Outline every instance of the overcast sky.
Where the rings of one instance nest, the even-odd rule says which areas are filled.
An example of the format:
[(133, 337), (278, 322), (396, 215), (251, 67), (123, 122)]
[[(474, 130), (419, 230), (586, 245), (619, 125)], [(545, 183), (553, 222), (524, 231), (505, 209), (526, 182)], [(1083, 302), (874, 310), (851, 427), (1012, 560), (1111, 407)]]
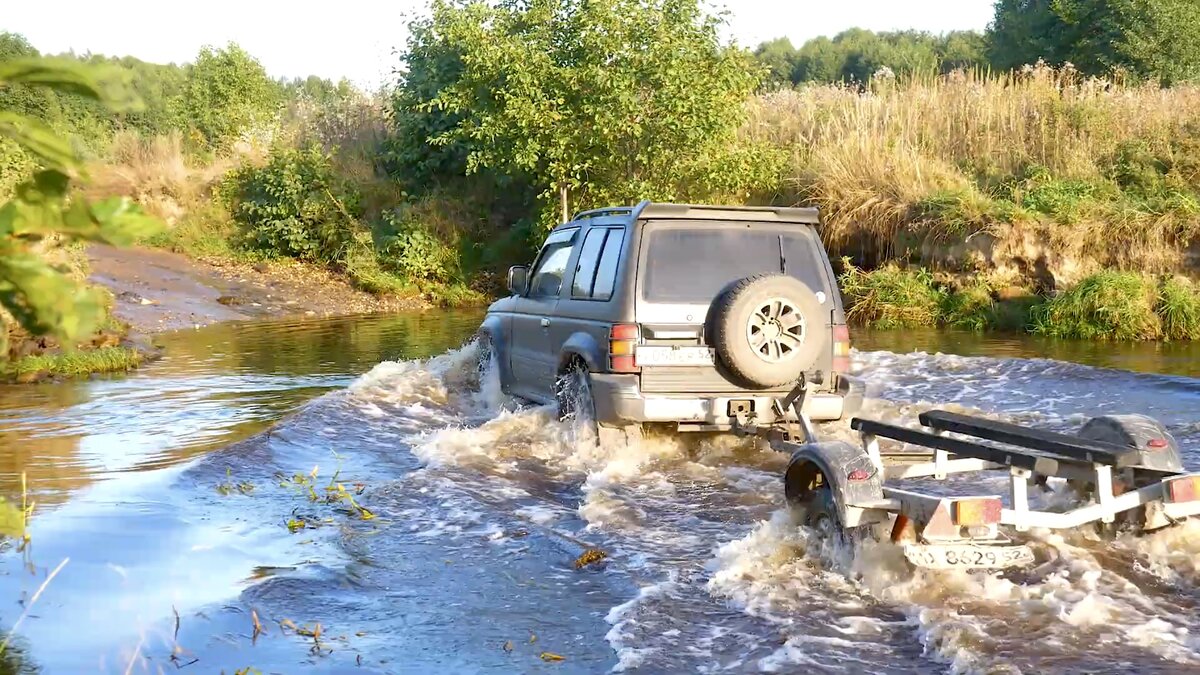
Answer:
[[(203, 2), (173, 2), (169, 0), (60, 0), (56, 2), (23, 2), (0, 0), (6, 6), (0, 14), (0, 30), (24, 34), (42, 52), (57, 53), (70, 50), (115, 55), (131, 55), (150, 62), (183, 62), (191, 60), (202, 45), (236, 42), (260, 59), (274, 77), (317, 75), (335, 80), (345, 76), (361, 86), (372, 88), (388, 80), (396, 61), (393, 51), (404, 44), (406, 22), (426, 9), (426, 0), (308, 2), (271, 0), (207, 0)], [(937, 33), (960, 29), (983, 29), (991, 18), (993, 0), (716, 0), (730, 10), (729, 36), (746, 46), (785, 35), (798, 45), (817, 35), (831, 35), (854, 26), (877, 30), (918, 29)]]

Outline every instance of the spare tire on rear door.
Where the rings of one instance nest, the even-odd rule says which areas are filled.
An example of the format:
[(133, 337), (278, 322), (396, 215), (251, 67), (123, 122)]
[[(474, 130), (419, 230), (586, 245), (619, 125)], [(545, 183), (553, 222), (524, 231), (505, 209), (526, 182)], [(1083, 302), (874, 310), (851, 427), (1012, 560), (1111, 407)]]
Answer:
[(796, 278), (782, 274), (765, 274), (745, 278), (731, 284), (715, 301), (710, 314), (711, 341), (718, 357), (731, 374), (750, 386), (760, 388), (776, 387), (795, 382), (803, 372), (811, 370), (828, 344), (826, 311), (810, 288)]

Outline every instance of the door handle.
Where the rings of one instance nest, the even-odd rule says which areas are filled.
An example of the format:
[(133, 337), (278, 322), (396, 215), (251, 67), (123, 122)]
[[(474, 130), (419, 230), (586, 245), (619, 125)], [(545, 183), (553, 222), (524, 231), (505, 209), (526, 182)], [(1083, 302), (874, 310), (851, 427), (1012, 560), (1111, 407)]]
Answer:
[(540, 322), (540, 325), (544, 328), (548, 327), (552, 324), (550, 320), (546, 318), (542, 318)]

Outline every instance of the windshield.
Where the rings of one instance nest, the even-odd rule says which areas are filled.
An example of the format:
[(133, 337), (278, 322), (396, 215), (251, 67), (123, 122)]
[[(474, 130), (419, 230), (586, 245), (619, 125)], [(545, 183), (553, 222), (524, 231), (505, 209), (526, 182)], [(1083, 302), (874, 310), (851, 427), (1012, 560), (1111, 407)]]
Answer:
[(828, 292), (823, 255), (814, 233), (808, 227), (794, 226), (775, 227), (756, 223), (753, 230), (743, 226), (733, 227), (723, 224), (719, 226), (670, 227), (648, 231), (642, 262), (642, 297), (648, 301), (662, 303), (709, 303), (729, 283), (748, 276), (781, 271), (781, 247), (787, 273), (806, 283), (812, 290)]

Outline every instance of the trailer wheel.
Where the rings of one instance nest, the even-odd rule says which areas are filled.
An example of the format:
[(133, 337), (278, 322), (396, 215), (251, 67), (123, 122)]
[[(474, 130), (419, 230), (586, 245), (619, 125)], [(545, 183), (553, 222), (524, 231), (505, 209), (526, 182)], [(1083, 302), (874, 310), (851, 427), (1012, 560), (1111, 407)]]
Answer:
[(798, 462), (794, 461), (789, 466), (785, 475), (785, 496), (788, 503), (803, 510), (803, 524), (819, 532), (826, 537), (843, 532), (832, 491), (820, 469), (812, 462)]

